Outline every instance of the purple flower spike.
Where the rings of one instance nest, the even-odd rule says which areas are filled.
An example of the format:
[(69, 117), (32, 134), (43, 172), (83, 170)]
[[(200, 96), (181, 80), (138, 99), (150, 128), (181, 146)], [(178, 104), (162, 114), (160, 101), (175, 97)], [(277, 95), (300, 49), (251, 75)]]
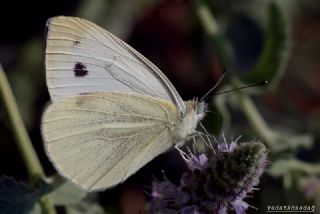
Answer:
[(153, 183), (152, 199), (149, 211), (152, 213), (169, 213), (173, 210), (177, 213), (208, 214), (226, 214), (230, 210), (234, 210), (236, 214), (244, 214), (249, 206), (244, 200), (248, 193), (253, 192), (255, 186), (259, 183), (259, 179), (265, 168), (267, 159), (267, 154), (265, 146), (261, 142), (243, 143), (237, 145), (237, 140), (229, 144), (225, 141), (217, 144), (217, 148), (213, 150), (211, 146), (206, 153), (193, 154), (189, 149), (188, 153), (178, 150), (188, 166), (188, 170), (184, 172), (180, 180), (180, 184), (176, 185), (172, 183), (167, 179), (161, 182), (157, 181)]
[(235, 200), (235, 201), (231, 203), (233, 207), (234, 211), (235, 209), (236, 214), (244, 214), (246, 209), (250, 206), (247, 203), (242, 200)]
[(191, 171), (193, 171), (197, 169), (199, 170), (203, 170), (203, 169), (207, 168), (208, 158), (206, 155), (207, 154), (202, 154), (196, 155), (192, 153), (190, 149), (188, 149), (188, 154), (181, 150), (177, 148), (180, 153), (180, 154), (186, 163), (188, 167)]
[(218, 144), (217, 146), (219, 151), (224, 152), (232, 152), (237, 146), (237, 144), (238, 140), (242, 137), (240, 136), (235, 140), (233, 142), (233, 139), (229, 145), (225, 137), (223, 136), (225, 135), (222, 135), (223, 139), (223, 142), (219, 143)]
[(152, 193), (151, 195), (156, 198), (162, 198), (166, 197), (168, 198), (175, 197), (177, 193), (177, 188), (174, 184), (167, 180), (159, 182), (154, 181), (152, 184)]
[(197, 169), (201, 170), (207, 167), (208, 158), (207, 158), (206, 154), (201, 154), (197, 156), (196, 156), (189, 151), (188, 160), (186, 162), (189, 168), (189, 169), (193, 171), (193, 170)]
[(194, 206), (188, 206), (181, 209), (180, 212), (182, 214), (200, 214), (199, 209), (198, 211), (198, 207), (193, 205)]

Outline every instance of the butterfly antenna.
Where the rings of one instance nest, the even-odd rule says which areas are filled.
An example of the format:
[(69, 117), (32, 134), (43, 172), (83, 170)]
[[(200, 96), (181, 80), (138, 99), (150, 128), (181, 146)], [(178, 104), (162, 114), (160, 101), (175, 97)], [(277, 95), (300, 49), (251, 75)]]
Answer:
[(226, 69), (224, 69), (222, 74), (217, 83), (200, 99), (200, 102), (204, 100), (206, 98), (207, 98), (208, 95), (219, 86), (221, 82), (224, 78), (226, 75)]
[(264, 85), (268, 84), (268, 81), (264, 81), (250, 85), (248, 85), (232, 89), (221, 92), (219, 92), (212, 95), (214, 96), (227, 93), (234, 91), (243, 90), (241, 89), (249, 88), (257, 86)]

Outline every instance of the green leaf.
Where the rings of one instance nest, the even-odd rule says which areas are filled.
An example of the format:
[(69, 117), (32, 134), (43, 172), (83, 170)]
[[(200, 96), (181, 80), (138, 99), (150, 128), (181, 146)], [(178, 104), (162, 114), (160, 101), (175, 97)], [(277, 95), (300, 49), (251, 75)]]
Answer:
[(64, 206), (67, 214), (88, 214), (86, 213), (95, 214), (103, 214), (104, 212), (103, 208), (102, 208), (98, 202), (96, 193), (90, 193), (87, 191), (81, 189), (72, 183), (68, 181), (66, 181), (58, 187), (52, 192), (48, 195), (51, 199), (55, 205)]
[(268, 171), (269, 173), (270, 174), (275, 177), (279, 177), (290, 172), (290, 167), (291, 165), (289, 160), (277, 160), (279, 161), (275, 161), (271, 166)]
[(74, 204), (76, 205), (71, 205), (66, 207), (67, 213), (68, 214), (88, 214), (86, 213), (95, 214), (103, 214), (105, 213), (103, 209), (98, 203), (94, 203), (86, 201), (81, 202), (83, 203)]
[(48, 195), (52, 200), (55, 205), (69, 205), (78, 203), (89, 193), (86, 191), (81, 189), (70, 182), (69, 181), (65, 181), (64, 183), (55, 189), (56, 190), (52, 192)]
[(272, 132), (273, 141), (272, 148), (273, 152), (281, 152), (286, 151), (297, 152), (300, 148), (307, 149), (311, 149), (314, 143), (314, 138), (312, 134), (303, 134), (305, 135), (299, 134), (286, 132), (283, 130), (280, 132), (275, 130), (271, 130)]
[(45, 185), (41, 185), (41, 187), (37, 189), (26, 183), (22, 182), (17, 182), (14, 178), (6, 176), (0, 176), (0, 208), (1, 214), (26, 214), (31, 212), (35, 207), (36, 202), (47, 192), (49, 188)]
[(296, 175), (301, 175), (298, 177), (305, 176), (319, 176), (320, 174), (320, 164), (313, 164), (299, 160), (295, 159), (285, 159), (287, 160), (282, 159), (284, 160), (279, 160), (274, 162), (268, 171), (270, 175), (274, 176), (275, 177), (282, 177), (284, 186), (288, 189), (291, 188), (294, 182)]
[(302, 161), (295, 159), (288, 159), (286, 160), (279, 160), (274, 162), (268, 171), (273, 176), (277, 177), (282, 176), (289, 173), (296, 172), (294, 173), (299, 173), (307, 175), (320, 175), (320, 164), (313, 164)]
[(266, 40), (261, 54), (255, 66), (251, 70), (240, 76), (240, 79), (248, 83), (256, 82), (258, 80), (263, 81), (267, 80), (271, 85), (275, 85), (282, 76), (284, 71), (284, 65), (286, 64), (288, 56), (288, 46), (287, 25), (284, 17), (282, 13), (276, 3), (272, 2), (269, 6), (268, 11), (268, 23), (266, 35)]
[(33, 208), (29, 213), (30, 214), (42, 214), (42, 211), (41, 206), (39, 202), (36, 202)]

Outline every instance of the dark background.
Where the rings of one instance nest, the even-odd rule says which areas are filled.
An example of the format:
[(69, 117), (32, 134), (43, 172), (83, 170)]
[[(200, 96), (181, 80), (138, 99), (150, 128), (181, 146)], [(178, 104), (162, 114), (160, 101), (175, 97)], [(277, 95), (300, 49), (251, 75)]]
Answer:
[[(50, 17), (60, 15), (78, 16), (89, 19), (122, 38), (157, 65), (173, 83), (184, 100), (203, 96), (218, 80), (224, 67), (217, 56), (214, 45), (209, 41), (198, 20), (194, 8), (194, 2), (185, 0), (139, 1), (85, 1), (75, 0), (61, 1), (19, 1), (1, 1), (0, 24), (1, 28), (0, 39), (0, 60), (7, 74), (29, 134), (47, 175), (52, 175), (56, 172), (44, 153), (40, 130), (40, 121), (43, 110), (50, 98), (45, 84), (44, 53), (45, 38), (44, 31), (46, 20)], [(290, 39), (288, 60), (284, 69), (284, 74), (277, 87), (264, 93), (255, 99), (256, 104), (267, 122), (275, 129), (288, 131), (300, 134), (310, 134), (314, 140), (311, 147), (298, 149), (293, 157), (316, 165), (319, 159), (320, 101), (320, 66), (319, 62), (320, 52), (320, 3), (316, 1), (305, 2), (293, 0), (288, 3), (280, 3), (280, 7), (289, 24), (288, 33)], [(244, 72), (255, 64), (263, 47), (265, 39), (264, 13), (257, 12), (266, 10), (266, 6), (260, 1), (250, 1), (251, 7), (240, 0), (222, 2), (212, 1), (211, 8), (220, 22), (224, 33), (234, 51), (234, 64), (239, 72)], [(108, 210), (121, 210), (127, 213), (132, 213), (144, 206), (148, 198), (141, 191), (149, 186), (153, 175), (161, 178), (161, 170), (165, 169), (166, 173), (171, 180), (178, 181), (184, 166), (177, 153), (172, 151), (157, 158), (121, 185), (100, 194), (100, 203)], [(320, 195), (317, 181), (312, 187), (316, 193), (309, 197), (306, 188), (299, 188), (299, 185), (287, 189), (283, 183), (283, 179), (264, 173), (260, 187), (261, 191), (257, 191), (248, 200), (250, 204), (263, 210), (270, 204), (295, 204), (297, 200), (308, 205), (318, 203)], [(0, 173), (11, 176), (18, 180), (28, 180), (24, 165), (16, 146), (2, 105), (0, 102)], [(243, 130), (248, 131), (247, 119), (236, 110), (232, 110), (233, 134), (241, 134)], [(215, 128), (224, 121), (217, 115), (213, 115), (206, 123)], [(306, 175), (318, 181), (320, 172)], [(286, 154), (281, 154), (273, 160), (284, 158)], [(248, 213), (260, 213), (250, 208)], [(259, 138), (258, 134), (252, 133), (253, 138)], [(262, 81), (257, 77), (256, 81)]]

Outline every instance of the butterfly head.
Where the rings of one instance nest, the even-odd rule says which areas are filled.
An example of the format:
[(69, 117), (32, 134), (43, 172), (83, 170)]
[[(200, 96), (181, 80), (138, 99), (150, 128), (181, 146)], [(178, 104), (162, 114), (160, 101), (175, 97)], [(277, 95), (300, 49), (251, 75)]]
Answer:
[(201, 102), (195, 101), (193, 102), (196, 102), (195, 106), (196, 116), (198, 119), (198, 121), (203, 119), (207, 110), (207, 108), (208, 108), (206, 103), (202, 101)]
[(185, 102), (186, 108), (186, 112), (182, 117), (179, 123), (177, 124), (176, 129), (177, 136), (179, 140), (187, 140), (193, 136), (196, 132), (195, 130), (197, 126), (199, 121), (205, 116), (205, 114), (207, 107), (205, 103), (203, 102), (197, 102), (199, 101), (195, 99), (190, 101)]

